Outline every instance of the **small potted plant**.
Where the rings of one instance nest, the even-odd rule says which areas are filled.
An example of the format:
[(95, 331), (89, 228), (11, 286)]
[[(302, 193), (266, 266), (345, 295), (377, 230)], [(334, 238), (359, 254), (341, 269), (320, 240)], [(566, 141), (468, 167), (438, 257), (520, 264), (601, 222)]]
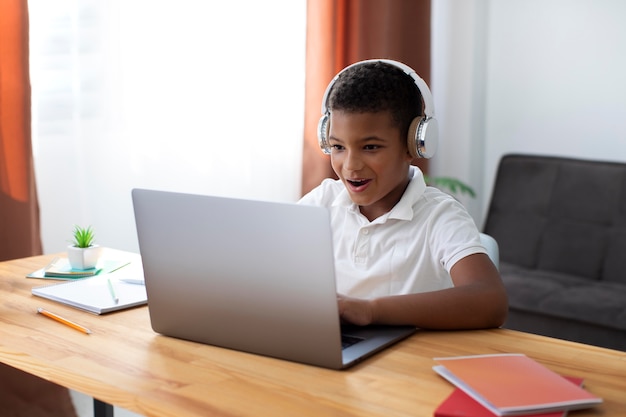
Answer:
[(94, 232), (91, 226), (85, 228), (75, 225), (73, 232), (73, 239), (67, 250), (69, 263), (72, 268), (82, 270), (91, 269), (95, 268), (100, 257), (101, 249), (99, 245), (94, 244)]
[(429, 185), (436, 187), (445, 192), (447, 192), (452, 195), (457, 194), (468, 194), (471, 198), (475, 198), (476, 194), (473, 188), (459, 180), (454, 178), (446, 177), (431, 177), (427, 175), (424, 175), (425, 182)]

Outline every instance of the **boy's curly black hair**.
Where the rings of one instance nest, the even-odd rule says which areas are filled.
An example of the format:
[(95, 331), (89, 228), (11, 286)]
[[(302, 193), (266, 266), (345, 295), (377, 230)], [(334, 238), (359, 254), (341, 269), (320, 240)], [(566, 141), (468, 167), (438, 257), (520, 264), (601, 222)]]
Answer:
[(413, 119), (423, 114), (423, 103), (421, 94), (413, 79), (401, 69), (393, 65), (377, 61), (357, 65), (344, 71), (338, 78), (332, 88), (328, 101), (328, 107), (330, 111), (336, 110), (357, 113), (390, 111), (394, 122), (405, 138), (408, 134), (408, 129)]

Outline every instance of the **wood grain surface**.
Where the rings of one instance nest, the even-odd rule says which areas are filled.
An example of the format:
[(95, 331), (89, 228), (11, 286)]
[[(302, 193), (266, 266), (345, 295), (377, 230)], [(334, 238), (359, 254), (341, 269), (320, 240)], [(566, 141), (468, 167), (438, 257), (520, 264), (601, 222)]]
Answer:
[[(420, 332), (347, 370), (335, 371), (161, 336), (152, 331), (146, 306), (98, 316), (31, 295), (31, 288), (48, 281), (24, 278), (26, 274), (46, 265), (54, 254), (0, 262), (0, 362), (137, 413), (149, 416), (412, 416), (432, 416), (436, 407), (452, 392), (453, 387), (433, 371), (434, 357), (510, 352), (524, 353), (562, 375), (584, 377), (584, 387), (605, 400), (593, 409), (571, 412), (570, 417), (597, 416), (626, 416), (626, 353), (503, 329), (449, 332)], [(84, 334), (36, 313), (39, 306), (91, 329), (92, 334)], [(119, 252), (139, 262), (139, 256)]]

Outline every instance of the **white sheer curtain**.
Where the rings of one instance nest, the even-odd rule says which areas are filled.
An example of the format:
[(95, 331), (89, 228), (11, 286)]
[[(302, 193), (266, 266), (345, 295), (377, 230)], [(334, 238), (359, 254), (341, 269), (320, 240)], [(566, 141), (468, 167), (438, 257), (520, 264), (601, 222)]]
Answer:
[(31, 35), (31, 76), (33, 87), (33, 141), (42, 219), (42, 236), (45, 253), (64, 251), (73, 224), (94, 225), (100, 245), (137, 251), (130, 191), (135, 186), (179, 191), (293, 202), (299, 197), (303, 115), (305, 27), (306, 0), (172, 1), (146, 0), (29, 0)]

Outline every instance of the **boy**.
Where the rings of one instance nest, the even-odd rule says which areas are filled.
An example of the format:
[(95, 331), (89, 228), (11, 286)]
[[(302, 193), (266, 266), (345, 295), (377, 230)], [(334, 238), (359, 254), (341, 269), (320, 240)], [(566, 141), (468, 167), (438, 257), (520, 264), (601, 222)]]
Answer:
[(472, 219), (461, 204), (448, 195), (425, 184), (422, 172), (410, 163), (419, 152), (411, 148), (415, 143), (409, 128), (416, 117), (423, 116), (422, 103), (429, 104), (430, 93), (419, 77), (410, 75), (407, 71), (414, 72), (403, 64), (386, 60), (370, 60), (355, 64), (343, 70), (328, 87), (324, 106), (327, 110), (327, 119), (320, 123), (320, 145), (330, 154), (331, 164), (339, 180), (327, 179), (299, 201), (304, 204), (328, 206), (331, 214), (337, 279), (339, 312), (344, 322), (360, 325), (376, 324), (409, 325), (432, 329), (461, 329), (497, 327), (503, 324), (508, 310), (507, 297), (497, 269), (480, 243), (479, 233)]

